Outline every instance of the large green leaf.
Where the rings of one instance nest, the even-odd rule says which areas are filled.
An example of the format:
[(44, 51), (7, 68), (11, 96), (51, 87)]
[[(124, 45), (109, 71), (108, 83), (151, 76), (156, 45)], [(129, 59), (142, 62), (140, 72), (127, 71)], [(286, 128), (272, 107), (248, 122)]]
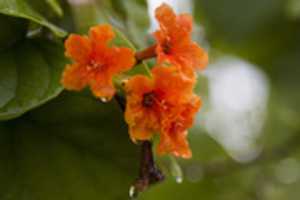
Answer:
[(17, 18), (12, 17), (0, 14), (0, 24), (1, 28), (0, 35), (0, 51), (13, 45), (21, 40), (25, 37), (28, 25), (28, 22), (25, 20), (21, 20)]
[(62, 70), (66, 62), (63, 52), (63, 49), (61, 45), (44, 40), (37, 41), (33, 40), (26, 40), (20, 44), (0, 53), (0, 120), (5, 120), (17, 117), (18, 116), (33, 108), (34, 108), (55, 97), (62, 91), (59, 80), (61, 75)]
[[(65, 61), (62, 48), (57, 45), (45, 42), (35, 42), (32, 40), (27, 40), (21, 44), (15, 45), (13, 49), (9, 49), (1, 54), (0, 67), (1, 72), (0, 89), (1, 93), (0, 98), (0, 120), (5, 120), (17, 117), (29, 110), (34, 108), (58, 95), (62, 89), (59, 82), (63, 66), (65, 65)], [(114, 43), (121, 46), (127, 46), (134, 49), (134, 46), (126, 39), (125, 35), (116, 29), (116, 36)], [(143, 63), (130, 72), (130, 74), (137, 73), (149, 73), (147, 66)], [(116, 78), (116, 83), (118, 83), (120, 79)]]
[(57, 0), (46, 0), (46, 2), (49, 6), (54, 11), (57, 16), (62, 17), (64, 13), (64, 12), (62, 8), (58, 2)]
[(59, 37), (64, 37), (66, 34), (66, 32), (53, 24), (32, 8), (31, 5), (24, 0), (0, 0), (0, 13), (14, 17), (16, 17), (26, 19), (46, 27), (48, 28)]
[(111, 1), (112, 7), (111, 15), (112, 15), (119, 18), (118, 19), (122, 20), (122, 21), (124, 25), (123, 29), (127, 31), (126, 32), (129, 37), (138, 47), (142, 48), (146, 48), (149, 38), (148, 27), (149, 29), (149, 17), (147, 13), (147, 5), (146, 1), (142, 0), (140, 2), (135, 0), (122, 1), (120, 0), (113, 0), (115, 1)]
[(127, 199), (129, 187), (137, 173), (138, 159), (136, 146), (130, 142), (125, 124), (122, 118), (122, 113), (114, 103), (104, 104), (88, 96), (81, 96), (68, 93), (63, 95), (46, 105), (16, 120), (0, 123), (0, 200), (37, 200), (41, 199), (46, 200), (80, 200), (85, 199), (90, 200), (107, 199), (112, 200)]

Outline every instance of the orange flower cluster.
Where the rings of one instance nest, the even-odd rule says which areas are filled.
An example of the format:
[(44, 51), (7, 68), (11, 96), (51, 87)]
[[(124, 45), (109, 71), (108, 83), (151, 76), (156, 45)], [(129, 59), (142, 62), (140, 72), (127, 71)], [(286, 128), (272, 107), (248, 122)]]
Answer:
[(195, 81), (182, 75), (175, 66), (157, 66), (152, 69), (153, 78), (152, 79), (142, 75), (138, 75), (131, 78), (126, 85), (125, 88), (127, 96), (127, 103), (125, 117), (130, 129), (129, 132), (133, 141), (140, 140), (149, 140), (154, 133), (160, 133), (160, 142), (158, 148), (158, 154), (171, 153), (177, 156), (181, 156), (187, 158), (192, 155), (186, 140), (187, 128), (191, 127), (193, 123), (193, 119), (195, 114), (201, 106), (200, 98), (193, 93), (193, 88)]
[(91, 28), (88, 36), (82, 36), (75, 34), (71, 34), (65, 42), (66, 56), (71, 58), (75, 62), (72, 64), (67, 66), (63, 74), (62, 83), (66, 89), (73, 90), (80, 90), (89, 85), (94, 95), (102, 99), (110, 100), (115, 95), (115, 89), (113, 85), (112, 79), (114, 75), (127, 71), (135, 64), (134, 51), (125, 47), (110, 47), (109, 44), (115, 35), (110, 25), (100, 25)]
[[(176, 15), (168, 5), (162, 4), (156, 11), (156, 17), (160, 25), (160, 29), (153, 33), (156, 40), (155, 48), (149, 48), (146, 52), (157, 56), (157, 64), (151, 69), (151, 77), (140, 75), (136, 75), (130, 78), (125, 84), (126, 100), (125, 119), (129, 126), (129, 133), (132, 140), (137, 141), (150, 140), (154, 134), (160, 134), (160, 141), (157, 150), (159, 154), (164, 154), (168, 153), (185, 158), (191, 157), (191, 152), (187, 140), (187, 129), (191, 127), (193, 123), (195, 115), (201, 106), (201, 100), (193, 91), (196, 80), (195, 69), (202, 69), (208, 64), (208, 57), (205, 51), (201, 48), (191, 39), (192, 26), (192, 20), (191, 16), (186, 14)], [(66, 51), (66, 55), (74, 61), (73, 64), (67, 65), (62, 78), (62, 83), (66, 89), (73, 90), (80, 90), (89, 85), (95, 97), (109, 100), (114, 96), (116, 91), (113, 84), (112, 77), (131, 69), (136, 62), (135, 57), (139, 60), (137, 55), (131, 49), (124, 47), (117, 47), (110, 44), (115, 35), (110, 25), (100, 25), (91, 28), (88, 36), (83, 36), (71, 34), (65, 42)], [(152, 57), (148, 55), (143, 58)]]
[(156, 11), (156, 17), (160, 25), (160, 29), (153, 34), (157, 42), (156, 46), (157, 64), (152, 70), (153, 79), (140, 75), (131, 78), (126, 85), (125, 89), (127, 96), (127, 103), (125, 115), (125, 119), (129, 126), (129, 132), (132, 140), (149, 140), (155, 133), (159, 133), (160, 137), (160, 141), (157, 150), (159, 154), (171, 153), (176, 156), (188, 158), (192, 155), (186, 138), (187, 134), (187, 129), (192, 126), (196, 112), (201, 108), (201, 99), (192, 92), (196, 81), (196, 76), (195, 69), (202, 69), (208, 64), (208, 57), (205, 51), (191, 40), (192, 23), (192, 19), (190, 15), (184, 14), (176, 16), (172, 9), (167, 5), (163, 3)]
[(203, 69), (208, 63), (208, 57), (207, 53), (194, 42), (191, 39), (192, 26), (193, 22), (192, 17), (188, 14), (182, 14), (177, 16), (174, 12), (171, 7), (163, 3), (161, 6), (156, 9), (155, 15), (158, 21), (160, 26), (160, 30), (154, 32), (154, 36), (157, 42), (157, 46), (156, 50), (158, 63), (163, 63), (167, 61), (176, 65), (181, 71), (190, 73), (191, 70), (198, 69)]

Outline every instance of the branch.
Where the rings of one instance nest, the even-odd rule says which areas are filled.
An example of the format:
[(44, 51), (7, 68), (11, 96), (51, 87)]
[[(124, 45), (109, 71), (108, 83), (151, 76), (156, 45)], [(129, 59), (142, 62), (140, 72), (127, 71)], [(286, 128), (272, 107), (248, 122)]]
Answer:
[(143, 61), (144, 60), (156, 57), (156, 53), (155, 48), (156, 50), (156, 45), (153, 45), (148, 48), (143, 50), (144, 51), (137, 52), (135, 56), (137, 63), (137, 64)]
[[(164, 176), (160, 169), (157, 167), (154, 161), (153, 156), (152, 147), (152, 143), (149, 141), (142, 141), (141, 144), (141, 152), (140, 169), (139, 176), (133, 184), (131, 188), (130, 189), (130, 196), (132, 197), (136, 197), (139, 193), (144, 191), (150, 187), (152, 185), (160, 182), (164, 180)], [(125, 112), (126, 104), (126, 99), (120, 95), (116, 94), (115, 97), (114, 97), (122, 111)]]

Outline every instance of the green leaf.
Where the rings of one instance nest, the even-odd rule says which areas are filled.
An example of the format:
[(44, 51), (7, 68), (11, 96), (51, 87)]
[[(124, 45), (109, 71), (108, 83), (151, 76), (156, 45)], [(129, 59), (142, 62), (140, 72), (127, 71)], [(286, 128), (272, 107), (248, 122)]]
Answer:
[(26, 1), (22, 0), (0, 0), (0, 13), (14, 17), (16, 17), (26, 19), (46, 27), (50, 29), (53, 33), (60, 37), (62, 37), (66, 36), (66, 32), (58, 27), (51, 23), (45, 18), (33, 9)]
[[(128, 47), (136, 51), (136, 50), (135, 46), (131, 43), (131, 41), (127, 39), (127, 38), (122, 32), (115, 28), (114, 27), (115, 34), (116, 32), (116, 37), (113, 42), (115, 45), (119, 46), (123, 46)], [(142, 63), (134, 67), (135, 68), (126, 73), (129, 75), (139, 74), (143, 74), (151, 76), (151, 72), (150, 71), (147, 63), (146, 62), (142, 62)]]
[(137, 46), (145, 48), (149, 43), (148, 39), (150, 39), (148, 30), (149, 26), (149, 22), (148, 11), (146, 5), (130, 0), (132, 1), (122, 1), (123, 4), (126, 11), (126, 25), (131, 38), (137, 45)]
[(28, 21), (24, 20), (22, 20), (1, 14), (0, 15), (0, 24), (1, 28), (0, 35), (0, 51), (13, 45), (21, 40), (25, 37), (28, 25)]
[(292, 19), (299, 19), (300, 17), (300, 1), (298, 0), (289, 0), (287, 1), (286, 2), (286, 11), (288, 16)]
[(113, 0), (115, 1), (111, 1), (112, 7), (112, 11), (108, 13), (122, 22), (124, 26), (122, 30), (124, 29), (129, 37), (133, 42), (133, 43), (139, 47), (145, 48), (147, 45), (149, 41), (148, 40), (150, 39), (148, 31), (149, 25), (149, 19), (147, 7), (147, 2), (144, 0), (139, 1), (133, 0), (122, 1), (120, 0)]
[(17, 81), (16, 76), (17, 78), (17, 73), (16, 68), (12, 67), (10, 67), (14, 65), (12, 56), (8, 53), (5, 53), (0, 56), (1, 67), (0, 68), (0, 92), (1, 96), (0, 101), (0, 107), (4, 106), (6, 104), (12, 99), (15, 97), (15, 93), (17, 85)]
[(63, 15), (63, 11), (59, 3), (55, 0), (46, 0), (46, 2), (59, 17), (62, 17)]
[(63, 68), (67, 60), (64, 58), (63, 49), (61, 45), (44, 40), (37, 41), (33, 40), (27, 40), (12, 49), (9, 49), (4, 52), (0, 53), (0, 120), (8, 120), (19, 116), (29, 110), (34, 108), (55, 97), (63, 90), (59, 82)]
[(128, 199), (128, 190), (137, 173), (138, 162), (137, 147), (129, 139), (126, 127), (122, 118), (122, 113), (114, 103), (104, 104), (89, 97), (71, 93), (65, 93), (48, 104), (16, 120), (0, 123), (0, 199), (7, 200), (24, 200), (28, 199), (35, 200), (41, 199), (46, 200), (81, 200), (85, 199), (90, 200), (106, 199), (111, 200)]

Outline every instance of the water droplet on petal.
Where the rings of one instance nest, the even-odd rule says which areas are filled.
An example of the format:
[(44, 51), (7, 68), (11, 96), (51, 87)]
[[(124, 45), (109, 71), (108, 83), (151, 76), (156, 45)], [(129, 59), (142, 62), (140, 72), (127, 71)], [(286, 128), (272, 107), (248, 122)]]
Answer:
[(128, 81), (128, 79), (125, 79), (121, 81), (121, 85), (124, 87)]
[(108, 102), (109, 99), (105, 97), (101, 97), (100, 100), (104, 103)]

